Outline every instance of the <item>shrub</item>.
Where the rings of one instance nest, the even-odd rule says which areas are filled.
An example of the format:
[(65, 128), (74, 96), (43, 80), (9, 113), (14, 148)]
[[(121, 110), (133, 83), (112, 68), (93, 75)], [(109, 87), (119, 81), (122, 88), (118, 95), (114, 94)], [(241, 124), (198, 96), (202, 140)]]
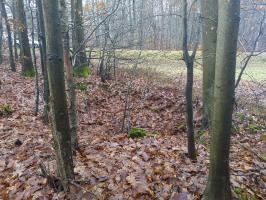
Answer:
[(87, 76), (91, 75), (91, 69), (86, 65), (82, 65), (84, 66), (74, 67), (74, 76), (79, 77), (89, 77)]
[(147, 135), (147, 131), (144, 129), (135, 127), (131, 129), (129, 133), (129, 137), (132, 138), (143, 137)]

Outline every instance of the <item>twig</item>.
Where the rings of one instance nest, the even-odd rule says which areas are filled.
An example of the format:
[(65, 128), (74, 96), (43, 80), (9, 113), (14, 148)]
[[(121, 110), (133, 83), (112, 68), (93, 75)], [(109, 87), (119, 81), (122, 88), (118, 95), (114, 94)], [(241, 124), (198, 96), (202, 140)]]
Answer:
[(88, 190), (77, 183), (75, 181), (71, 180), (70, 179), (69, 183), (78, 188), (82, 190), (87, 193), (88, 193), (94, 196), (94, 197), (98, 197), (96, 195)]
[(246, 150), (251, 152), (252, 153), (263, 162), (266, 162), (263, 158), (254, 151), (251, 149), (247, 147), (246, 147), (239, 142), (237, 140), (237, 144), (238, 144), (243, 148)]

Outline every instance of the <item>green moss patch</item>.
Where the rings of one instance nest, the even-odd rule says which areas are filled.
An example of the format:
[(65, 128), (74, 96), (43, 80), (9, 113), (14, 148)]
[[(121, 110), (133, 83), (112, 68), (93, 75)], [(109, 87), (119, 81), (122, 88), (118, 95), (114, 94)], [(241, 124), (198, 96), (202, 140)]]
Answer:
[(134, 127), (130, 130), (129, 135), (130, 136), (128, 137), (133, 138), (143, 137), (147, 135), (147, 131), (145, 129), (141, 128)]
[(251, 133), (256, 133), (261, 130), (262, 130), (262, 127), (260, 125), (256, 124), (252, 123), (254, 124), (249, 124), (248, 129), (249, 129)]
[(237, 195), (240, 200), (257, 200), (256, 196), (254, 195), (252, 195), (248, 193), (241, 188), (240, 187), (236, 187), (235, 186), (234, 191)]
[(74, 67), (74, 76), (77, 77), (87, 77), (91, 75), (91, 69), (86, 65), (82, 65), (84, 66)]
[(35, 70), (33, 69), (29, 69), (31, 70), (26, 70), (22, 72), (22, 76), (27, 77), (34, 77), (35, 75)]
[(81, 82), (79, 82), (75, 84), (75, 89), (82, 91), (86, 91), (88, 86), (87, 83)]
[(8, 115), (12, 114), (13, 111), (10, 105), (8, 104), (4, 104), (6, 105), (1, 105), (0, 108), (0, 113), (5, 114), (3, 115)]

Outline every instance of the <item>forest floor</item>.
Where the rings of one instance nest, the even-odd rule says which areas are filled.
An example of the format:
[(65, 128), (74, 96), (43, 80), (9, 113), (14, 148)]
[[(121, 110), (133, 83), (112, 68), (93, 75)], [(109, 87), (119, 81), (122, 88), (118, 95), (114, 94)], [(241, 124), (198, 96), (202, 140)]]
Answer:
[[(183, 87), (182, 78), (170, 79), (153, 78), (152, 76), (146, 77), (142, 74), (136, 74), (132, 77), (126, 72), (119, 72), (116, 79), (104, 84), (94, 75), (76, 81), (84, 83), (87, 87), (85, 91), (78, 91), (77, 97), (79, 125), (79, 142), (81, 150), (77, 153), (74, 159), (75, 169), (75, 179), (68, 193), (59, 192), (49, 186), (47, 179), (41, 176), (40, 164), (45, 165), (54, 176), (56, 171), (54, 151), (52, 147), (52, 136), (49, 126), (42, 121), (41, 114), (34, 116), (35, 102), (35, 94), (34, 79), (21, 77), (19, 73), (10, 72), (7, 68), (7, 64), (2, 64), (0, 68), (0, 105), (10, 105), (12, 113), (8, 114), (2, 112), (0, 116), (0, 199), (107, 199), (117, 200), (132, 199), (158, 199), (185, 200), (200, 199), (206, 185), (209, 162), (209, 136), (207, 131), (200, 130), (201, 108), (201, 102), (199, 96), (194, 96), (195, 123), (197, 143), (198, 158), (196, 162), (190, 161), (186, 156), (185, 106), (183, 94)], [(232, 189), (234, 197), (245, 200), (266, 199), (266, 148), (265, 119), (245, 110), (237, 110), (234, 115), (234, 132), (231, 143), (230, 160)], [(129, 96), (130, 120), (133, 127), (141, 127), (148, 131), (148, 135), (142, 138), (132, 139), (125, 133), (121, 133), (126, 94)], [(197, 82), (194, 91), (199, 90)], [(128, 85), (132, 85), (129, 94), (128, 91)]]

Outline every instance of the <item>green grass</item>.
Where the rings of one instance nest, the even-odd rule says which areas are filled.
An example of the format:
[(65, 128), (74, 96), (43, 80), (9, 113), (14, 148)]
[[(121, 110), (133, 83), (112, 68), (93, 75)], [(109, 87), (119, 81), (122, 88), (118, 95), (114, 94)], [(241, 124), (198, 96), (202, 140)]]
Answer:
[[(139, 50), (116, 50), (116, 56), (120, 58), (136, 60), (140, 57), (140, 64), (137, 66), (140, 68), (145, 68), (156, 71), (162, 73), (166, 75), (175, 77), (178, 75), (186, 74), (186, 69), (184, 61), (181, 60), (182, 56), (182, 51), (169, 51), (149, 50), (145, 50), (141, 51), (141, 55)], [(266, 81), (266, 52), (257, 56), (251, 58), (251, 59), (242, 77), (242, 80), (251, 81)], [(195, 67), (194, 72), (195, 76), (200, 78), (202, 75), (202, 68), (201, 64), (202, 60), (201, 52), (197, 52)], [(241, 70), (240, 65), (241, 60), (245, 57), (245, 53), (239, 53), (237, 59), (237, 63), (236, 76), (237, 78)], [(122, 61), (121, 66), (129, 67), (133, 65), (134, 61)], [(92, 53), (92, 57), (98, 57), (100, 53), (96, 51)]]

